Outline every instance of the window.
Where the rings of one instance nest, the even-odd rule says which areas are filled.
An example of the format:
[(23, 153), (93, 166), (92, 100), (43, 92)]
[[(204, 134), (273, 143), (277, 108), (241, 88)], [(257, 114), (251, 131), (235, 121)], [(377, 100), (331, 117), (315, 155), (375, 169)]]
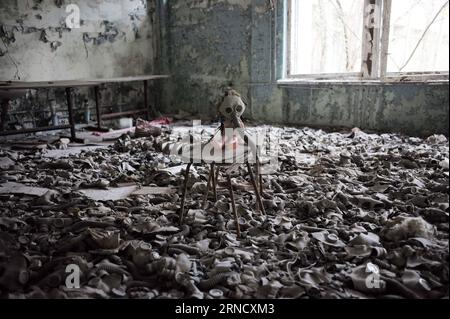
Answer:
[(337, 79), (342, 78), (376, 80), (396, 79), (406, 80), (419, 77), (430, 79), (448, 79), (449, 61), (449, 0), (288, 0), (287, 77), (292, 78)]
[[(361, 58), (363, 27), (363, 0), (338, 0), (334, 1), (322, 0), (293, 0), (291, 18), (291, 75), (314, 74), (330, 74), (351, 72), (355, 73), (361, 71)], [(356, 16), (355, 12), (360, 12)]]
[(389, 40), (387, 72), (423, 72), (444, 71), (449, 70), (449, 2), (441, 0), (394, 0), (392, 3), (390, 25), (390, 36)]

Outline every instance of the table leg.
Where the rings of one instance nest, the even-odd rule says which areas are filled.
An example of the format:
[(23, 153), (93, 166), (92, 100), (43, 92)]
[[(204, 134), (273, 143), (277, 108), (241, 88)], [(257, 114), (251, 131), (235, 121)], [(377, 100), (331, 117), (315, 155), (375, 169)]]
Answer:
[(9, 101), (8, 99), (4, 99), (2, 100), (1, 101), (1, 115), (0, 130), (2, 131), (4, 130), (7, 119), (8, 112), (9, 106)]
[(236, 228), (237, 232), (237, 236), (240, 236), (241, 234), (240, 230), (239, 219), (237, 211), (234, 197), (234, 193), (233, 191), (231, 178), (229, 174), (227, 176), (228, 184), (230, 195), (232, 209), (235, 220)]
[(145, 107), (147, 111), (147, 119), (150, 120), (152, 116), (150, 107), (148, 101), (148, 80), (144, 80), (143, 82), (144, 86), (144, 101)]
[(180, 224), (183, 224), (184, 220), (185, 203), (187, 192), (187, 187), (189, 179), (189, 174), (192, 163), (189, 163), (187, 166), (185, 174), (184, 181), (183, 191), (181, 205), (180, 220)]
[(95, 100), (96, 112), (97, 122), (97, 126), (100, 130), (101, 128), (101, 113), (99, 101), (100, 97), (99, 88), (99, 86), (95, 86), (94, 88)]
[(73, 99), (72, 88), (68, 87), (66, 89), (66, 94), (68, 109), (69, 120), (71, 135), (71, 140), (74, 141), (76, 140), (76, 134), (74, 117), (73, 110), (74, 103)]

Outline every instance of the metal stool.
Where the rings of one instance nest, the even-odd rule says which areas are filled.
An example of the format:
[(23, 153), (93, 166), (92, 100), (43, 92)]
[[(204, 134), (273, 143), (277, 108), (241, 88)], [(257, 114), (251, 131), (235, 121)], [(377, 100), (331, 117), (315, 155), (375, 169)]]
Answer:
[[(256, 161), (256, 177), (252, 170), (251, 163), (247, 160), (245, 164), (256, 195), (256, 204), (257, 210), (260, 210), (262, 214), (266, 215), (261, 196), (263, 191), (262, 178), (260, 171), (260, 162), (258, 158)], [(238, 164), (227, 164), (211, 162), (210, 167), (209, 174), (206, 193), (205, 193), (202, 207), (205, 208), (209, 193), (212, 186), (215, 201), (217, 201), (217, 183), (221, 166), (228, 166), (232, 165), (232, 169)], [(226, 174), (231, 202), (232, 210), (235, 218), (235, 222), (238, 236), (241, 235), (238, 218), (239, 218), (234, 197), (234, 194), (229, 170), (226, 170)], [(183, 193), (181, 203), (180, 224), (183, 224), (185, 212), (185, 203), (187, 192), (187, 187), (189, 180), (189, 175), (190, 169), (193, 164), (188, 162), (184, 177)]]

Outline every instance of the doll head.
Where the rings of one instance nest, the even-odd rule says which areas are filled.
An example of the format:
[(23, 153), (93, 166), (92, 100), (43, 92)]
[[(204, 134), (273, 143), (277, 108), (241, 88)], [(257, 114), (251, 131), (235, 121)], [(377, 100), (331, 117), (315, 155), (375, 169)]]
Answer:
[(229, 88), (226, 92), (222, 102), (219, 107), (219, 111), (220, 115), (224, 118), (225, 122), (233, 123), (236, 124), (241, 123), (241, 117), (247, 107), (241, 98), (240, 94), (233, 90)]

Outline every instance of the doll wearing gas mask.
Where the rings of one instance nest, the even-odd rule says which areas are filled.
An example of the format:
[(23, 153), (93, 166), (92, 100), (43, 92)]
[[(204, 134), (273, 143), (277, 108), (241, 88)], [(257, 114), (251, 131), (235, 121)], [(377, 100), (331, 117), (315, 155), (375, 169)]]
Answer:
[(218, 109), (219, 114), (221, 119), (221, 130), (224, 135), (224, 128), (234, 128), (232, 129), (240, 128), (244, 128), (245, 126), (241, 118), (246, 108), (246, 106), (241, 97), (239, 93), (232, 89), (228, 89), (225, 93), (225, 95)]
[[(233, 145), (234, 149), (236, 147), (238, 135), (243, 141), (245, 141), (252, 151), (252, 152), (256, 152), (256, 145), (249, 136), (245, 132), (245, 125), (242, 120), (241, 116), (242, 116), (246, 109), (246, 105), (243, 101), (239, 93), (234, 90), (230, 88), (226, 91), (221, 103), (218, 108), (218, 112), (220, 117), (221, 123), (220, 129), (222, 138), (222, 147), (224, 148), (228, 145)], [(231, 138), (225, 134), (225, 129), (234, 129), (237, 134), (233, 134)]]

